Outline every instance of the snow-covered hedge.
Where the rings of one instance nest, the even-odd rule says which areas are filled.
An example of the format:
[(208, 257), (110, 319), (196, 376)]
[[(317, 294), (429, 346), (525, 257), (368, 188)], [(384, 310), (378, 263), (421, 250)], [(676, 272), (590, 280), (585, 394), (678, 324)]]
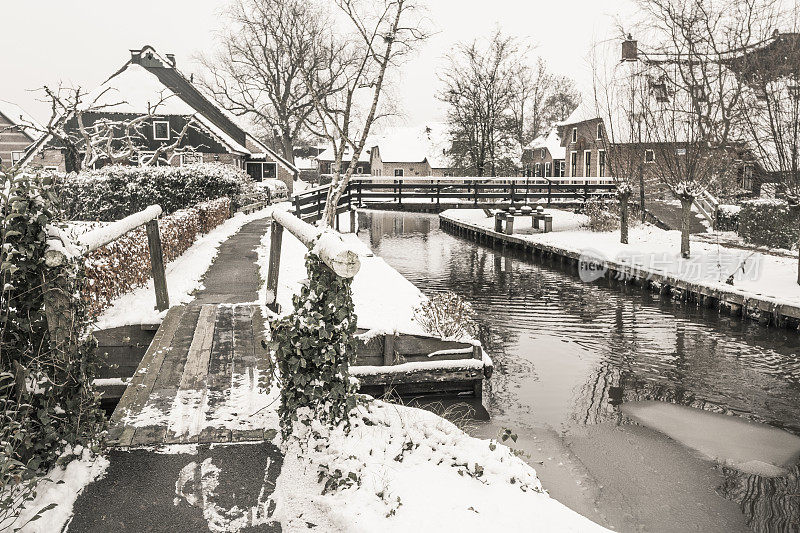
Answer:
[[(151, 276), (151, 269), (146, 228), (142, 226), (87, 255), (85, 265), (87, 282), (83, 293), (88, 300), (91, 315), (98, 316), (109, 304), (112, 300), (147, 282)], [(226, 220), (230, 213), (230, 201), (227, 197), (203, 202), (187, 209), (180, 210), (159, 219), (159, 227), (165, 263), (178, 257), (194, 244), (199, 235), (205, 234)]]
[(799, 232), (798, 227), (800, 221), (797, 212), (791, 209), (786, 201), (775, 199), (760, 199), (743, 202), (739, 216), (738, 233), (746, 242), (762, 246), (791, 249), (797, 245)]
[(161, 167), (107, 166), (100, 169), (68, 175), (59, 182), (57, 191), (64, 211), (63, 216), (66, 220), (83, 220), (114, 221), (139, 211), (154, 203), (160, 205), (166, 214), (190, 207), (201, 202), (223, 197), (230, 198), (234, 208), (238, 207), (238, 197), (247, 194), (255, 194), (259, 192), (251, 178), (243, 170), (221, 163), (202, 163), (178, 167), (165, 166)]
[(715, 228), (720, 231), (737, 231), (738, 227), (739, 217), (741, 210), (741, 206), (735, 205), (722, 204), (717, 207), (716, 220)]

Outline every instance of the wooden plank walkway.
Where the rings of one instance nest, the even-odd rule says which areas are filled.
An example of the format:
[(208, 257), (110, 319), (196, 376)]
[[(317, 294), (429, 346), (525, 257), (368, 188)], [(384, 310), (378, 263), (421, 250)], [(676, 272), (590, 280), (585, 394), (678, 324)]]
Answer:
[(274, 435), (274, 424), (270, 418), (276, 409), (267, 408), (277, 401), (277, 391), (270, 390), (271, 372), (269, 360), (261, 345), (264, 334), (264, 323), (259, 306), (248, 304), (205, 304), (195, 303), (170, 309), (112, 416), (109, 431), (109, 445), (122, 447), (185, 443), (214, 443), (270, 440)]

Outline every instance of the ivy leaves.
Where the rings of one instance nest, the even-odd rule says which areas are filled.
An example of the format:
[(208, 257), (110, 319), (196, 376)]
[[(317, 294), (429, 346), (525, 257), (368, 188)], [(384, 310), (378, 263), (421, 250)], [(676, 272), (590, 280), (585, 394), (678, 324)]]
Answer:
[(289, 437), (299, 408), (310, 407), (320, 421), (333, 425), (348, 421), (348, 413), (356, 404), (353, 385), (349, 378), (349, 359), (355, 352), (356, 318), (352, 299), (351, 280), (339, 277), (316, 256), (310, 253), (305, 257), (309, 281), (293, 299), (294, 312), (272, 324), (272, 339), (268, 347), (275, 352), (281, 379), (281, 403), (279, 413), (283, 438)]

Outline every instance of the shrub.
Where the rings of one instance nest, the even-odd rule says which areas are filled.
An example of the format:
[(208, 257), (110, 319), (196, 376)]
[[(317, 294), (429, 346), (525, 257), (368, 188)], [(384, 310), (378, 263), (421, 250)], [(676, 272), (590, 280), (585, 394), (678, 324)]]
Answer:
[[(87, 255), (85, 263), (87, 283), (82, 292), (89, 302), (89, 312), (91, 316), (97, 316), (117, 297), (145, 284), (151, 276), (151, 268), (147, 236), (145, 227), (141, 226), (127, 234)], [(227, 219), (230, 212), (230, 202), (227, 197), (202, 203), (187, 209), (183, 209), (159, 219), (159, 230), (165, 264), (177, 258), (193, 245), (199, 235), (207, 233)]]
[(477, 333), (477, 327), (475, 321), (475, 314), (470, 303), (465, 300), (455, 293), (450, 291), (435, 293), (431, 298), (415, 308), (415, 318), (429, 334), (438, 336), (444, 339), (453, 339), (460, 340), (464, 338), (475, 337)]
[(584, 204), (583, 209), (584, 214), (588, 217), (588, 221), (584, 225), (588, 230), (597, 232), (612, 231), (618, 229), (620, 225), (618, 210), (611, 206), (616, 204), (607, 203), (598, 199), (591, 199)]
[[(33, 498), (39, 478), (62, 460), (65, 450), (88, 446), (97, 452), (104, 427), (104, 420), (90, 385), (98, 367), (84, 302), (79, 295), (85, 280), (80, 260), (74, 259), (60, 265), (48, 264), (46, 259), (48, 228), (55, 225), (52, 207), (54, 197), (48, 177), (18, 175), (1, 181), (0, 262), (0, 410), (0, 530), (7, 528), (16, 520), (22, 505)], [(45, 310), (45, 299), (49, 296), (60, 303)], [(56, 343), (51, 330), (62, 340)]]
[(730, 205), (722, 204), (717, 207), (716, 220), (715, 229), (721, 231), (737, 231), (738, 228), (739, 218), (741, 207), (737, 205)]
[(791, 249), (796, 246), (798, 239), (798, 226), (800, 217), (797, 211), (792, 209), (786, 201), (774, 199), (760, 199), (743, 202), (739, 216), (738, 233), (746, 242), (762, 246)]
[(201, 202), (222, 197), (230, 197), (233, 208), (238, 208), (240, 196), (266, 193), (259, 189), (245, 172), (232, 166), (219, 163), (201, 163), (178, 167), (165, 166), (161, 167), (109, 166), (96, 170), (67, 175), (58, 182), (57, 191), (66, 220), (115, 221), (142, 210), (152, 204), (159, 204), (166, 214), (193, 206)]

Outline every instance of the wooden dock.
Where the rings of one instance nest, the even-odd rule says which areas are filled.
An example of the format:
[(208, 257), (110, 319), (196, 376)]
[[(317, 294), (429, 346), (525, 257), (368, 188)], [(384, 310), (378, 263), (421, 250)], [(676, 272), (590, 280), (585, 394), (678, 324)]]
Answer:
[(185, 443), (208, 443), (254, 441), (273, 438), (275, 432), (263, 429), (265, 418), (271, 415), (267, 405), (276, 400), (276, 391), (270, 390), (271, 372), (261, 342), (265, 330), (259, 306), (244, 304), (196, 304), (171, 308), (162, 323), (112, 415), (109, 432), (109, 444), (122, 447)]

